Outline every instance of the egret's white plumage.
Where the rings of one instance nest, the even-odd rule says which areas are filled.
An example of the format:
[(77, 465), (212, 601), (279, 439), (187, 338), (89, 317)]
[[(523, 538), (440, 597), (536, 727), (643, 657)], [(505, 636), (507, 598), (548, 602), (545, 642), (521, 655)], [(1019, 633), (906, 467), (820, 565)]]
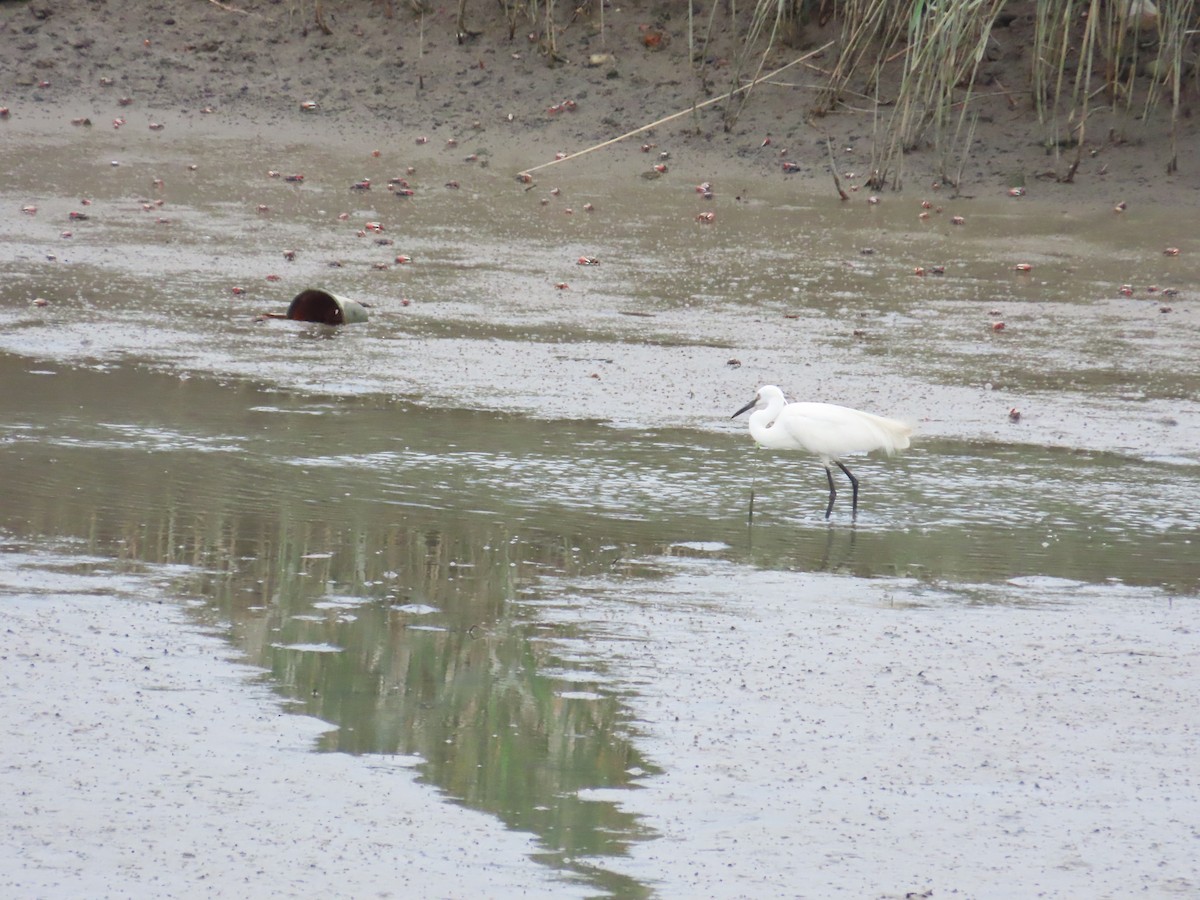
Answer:
[(734, 413), (733, 418), (753, 408), (749, 420), (749, 432), (761, 447), (774, 450), (805, 450), (818, 456), (826, 470), (830, 490), (826, 518), (830, 516), (836, 494), (830, 464), (834, 463), (846, 474), (853, 487), (853, 513), (857, 511), (858, 481), (842, 463), (841, 458), (847, 455), (882, 450), (889, 454), (909, 447), (912, 428), (906, 423), (834, 404), (807, 402), (788, 403), (781, 389), (773, 385), (760, 387), (754, 400)]

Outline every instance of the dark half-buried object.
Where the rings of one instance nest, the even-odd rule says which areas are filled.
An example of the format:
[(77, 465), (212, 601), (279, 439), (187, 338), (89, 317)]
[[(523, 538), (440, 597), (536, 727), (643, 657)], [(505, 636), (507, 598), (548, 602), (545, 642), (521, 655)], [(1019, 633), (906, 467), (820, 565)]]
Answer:
[(288, 319), (334, 325), (350, 324), (368, 321), (367, 308), (358, 302), (320, 289), (305, 289), (292, 300), (287, 313)]

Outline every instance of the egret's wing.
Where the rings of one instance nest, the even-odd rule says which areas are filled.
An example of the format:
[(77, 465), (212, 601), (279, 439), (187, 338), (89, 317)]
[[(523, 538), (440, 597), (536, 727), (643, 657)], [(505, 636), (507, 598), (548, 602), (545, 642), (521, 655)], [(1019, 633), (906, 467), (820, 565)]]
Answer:
[(845, 455), (881, 450), (891, 453), (908, 447), (911, 428), (905, 423), (838, 405), (819, 403), (795, 403), (787, 405), (774, 425), (783, 429), (799, 448), (806, 449), (826, 459), (835, 459)]

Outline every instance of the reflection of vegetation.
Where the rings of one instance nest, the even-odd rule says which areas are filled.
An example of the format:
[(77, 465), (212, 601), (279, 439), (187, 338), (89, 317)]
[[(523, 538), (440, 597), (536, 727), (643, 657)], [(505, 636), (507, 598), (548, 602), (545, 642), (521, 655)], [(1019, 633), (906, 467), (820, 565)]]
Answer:
[[(564, 684), (542, 674), (549, 662), (508, 603), (528, 564), (561, 566), (564, 562), (554, 542), (513, 544), (493, 526), (445, 537), (438, 532), (390, 528), (382, 533), (298, 534), (280, 541), (291, 547), (292, 559), (270, 560), (268, 554), (250, 554), (264, 563), (238, 575), (259, 582), (280, 573), (270, 610), (225, 608), (239, 626), (245, 651), (271, 668), (280, 684), (302, 702), (304, 710), (341, 726), (326, 742), (328, 750), (420, 754), (428, 777), (451, 795), (498, 814), (513, 826), (533, 830), (567, 855), (616, 852), (639, 831), (634, 821), (608, 803), (583, 803), (574, 796), (581, 788), (626, 785), (630, 766), (641, 765), (624, 731), (616, 698), (564, 699)], [(289, 649), (297, 645), (332, 645), (339, 653)], [(303, 558), (316, 545), (333, 555), (313, 560)]]
[[(290, 558), (270, 560), (269, 554), (247, 554), (262, 562), (239, 574), (239, 581), (278, 578), (268, 610), (225, 606), (248, 655), (271, 669), (277, 682), (310, 713), (340, 726), (323, 742), (326, 749), (363, 753), (419, 754), (426, 777), (456, 799), (498, 815), (511, 826), (535, 832), (552, 852), (547, 861), (621, 853), (630, 841), (646, 837), (636, 820), (612, 803), (580, 800), (577, 792), (591, 787), (629, 787), (631, 768), (651, 769), (635, 752), (616, 697), (597, 693), (595, 699), (572, 699), (562, 695), (580, 686), (542, 674), (557, 663), (531, 635), (535, 624), (519, 620), (510, 601), (533, 567), (567, 571), (574, 567), (555, 539), (515, 542), (500, 525), (468, 525), (451, 537), (427, 528), (400, 528), (334, 534), (303, 524), (278, 541), (290, 547)], [(295, 649), (298, 645), (338, 647), (338, 653)], [(306, 561), (315, 546), (330, 555)], [(617, 876), (593, 872), (601, 881)]]
[[(575, 793), (582, 788), (628, 785), (631, 766), (649, 767), (635, 756), (615, 698), (565, 699), (561, 694), (576, 683), (562, 683), (541, 673), (554, 663), (514, 613), (510, 601), (533, 569), (568, 570), (588, 562), (564, 553), (561, 540), (516, 540), (495, 523), (462, 524), (452, 537), (430, 528), (368, 524), (340, 531), (326, 523), (284, 514), (276, 530), (255, 528), (230, 542), (235, 522), (213, 544), (189, 548), (186, 556), (202, 570), (184, 580), (185, 588), (210, 596), (232, 624), (240, 646), (250, 658), (269, 668), (283, 689), (299, 700), (303, 710), (340, 726), (325, 742), (326, 748), (357, 753), (419, 754), (428, 777), (452, 796), (501, 816), (512, 826), (532, 830), (565, 855), (617, 852), (640, 833), (635, 821), (609, 803), (581, 802)], [(229, 568), (213, 578), (222, 558)], [(337, 648), (337, 653), (297, 647)]]

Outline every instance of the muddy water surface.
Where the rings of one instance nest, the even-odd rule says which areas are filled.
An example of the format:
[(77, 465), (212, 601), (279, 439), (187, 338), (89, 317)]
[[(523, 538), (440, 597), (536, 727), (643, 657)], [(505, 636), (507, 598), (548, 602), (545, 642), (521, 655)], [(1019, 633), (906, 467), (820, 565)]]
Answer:
[[(533, 186), (520, 185), (507, 170), (461, 161), (473, 148), (390, 147), (378, 160), (357, 148), (334, 154), (310, 146), (169, 139), (158, 145), (123, 136), (74, 132), (70, 141), (45, 137), (13, 166), (5, 215), (6, 349), (60, 358), (151, 358), (161, 367), (241, 375), (291, 388), (402, 394), (421, 402), (514, 410), (535, 415), (714, 428), (761, 381), (777, 381), (790, 393), (879, 408), (920, 421), (925, 433), (1196, 457), (1191, 405), (1196, 395), (1194, 302), (1200, 285), (1196, 239), (1171, 212), (1132, 208), (1118, 215), (1102, 196), (1085, 213), (1059, 210), (1030, 198), (953, 199), (929, 190), (929, 219), (921, 220), (920, 196), (886, 195), (878, 205), (810, 197), (781, 180), (715, 184), (713, 201), (700, 199), (687, 172), (644, 181), (649, 158), (630, 147), (630, 176), (620, 184), (590, 178), (580, 162), (543, 171)], [(332, 337), (254, 321), (254, 313), (282, 309), (298, 290), (316, 284), (374, 305), (372, 326)], [(400, 199), (383, 189), (389, 177), (407, 177), (415, 196)], [(1021, 428), (1007, 428), (1007, 411), (1022, 407)], [(305, 174), (300, 187), (266, 174)], [(35, 310), (22, 303), (39, 294), (52, 306)], [(364, 176), (373, 179), (370, 192), (348, 190)], [(39, 206), (33, 218), (16, 213), (24, 202)], [(712, 226), (694, 220), (704, 210), (716, 211)], [(599, 259), (597, 266), (576, 266), (581, 255)]]
[[(705, 560), (716, 597), (740, 571), (794, 573), (797, 595), (812, 599), (815, 572), (875, 585), (881, 579), (968, 605), (1059, 602), (1050, 585), (1069, 584), (1101, 600), (1196, 594), (1200, 456), (1196, 243), (1166, 257), (1162, 246), (1182, 241), (1171, 218), (1138, 213), (1071, 216), (1019, 200), (951, 201), (923, 222), (916, 197), (846, 205), (790, 194), (787, 183), (719, 185), (710, 204), (679, 180), (635, 178), (620, 187), (562, 171), (527, 189), (500, 170), (460, 161), (472, 148), (360, 156), (258, 142), (133, 144), (102, 133), (78, 141), (43, 135), (5, 184), (0, 229), (2, 530), (19, 541), (75, 540), (81, 553), (127, 563), (178, 564), (180, 596), (204, 598), (204, 616), (267, 670), (296, 708), (338, 724), (323, 749), (419, 755), (426, 778), (448, 795), (538, 835), (550, 864), (584, 874), (597, 888), (632, 896), (653, 888), (602, 864), (657, 833), (619, 799), (670, 764), (649, 754), (631, 702), (639, 681), (583, 651), (592, 641), (633, 640), (626, 630), (605, 635), (603, 608), (564, 617), (560, 602), (578, 583), (616, 582), (624, 599), (673, 576), (677, 557), (687, 557), (697, 609), (705, 603)], [(903, 457), (853, 464), (863, 483), (861, 516), (852, 524), (844, 500), (824, 522), (825, 476), (815, 461), (759, 455), (730, 414), (765, 380), (802, 394), (909, 417), (923, 436)], [(341, 330), (256, 317), (313, 284), (371, 303), (371, 322)], [(401, 200), (381, 188), (411, 161), (416, 195)], [(300, 188), (266, 176), (267, 168), (307, 175)], [(350, 192), (351, 181), (370, 176), (371, 192)], [(66, 218), (88, 196), (88, 220)], [(693, 221), (702, 209), (716, 209), (714, 225)]]

